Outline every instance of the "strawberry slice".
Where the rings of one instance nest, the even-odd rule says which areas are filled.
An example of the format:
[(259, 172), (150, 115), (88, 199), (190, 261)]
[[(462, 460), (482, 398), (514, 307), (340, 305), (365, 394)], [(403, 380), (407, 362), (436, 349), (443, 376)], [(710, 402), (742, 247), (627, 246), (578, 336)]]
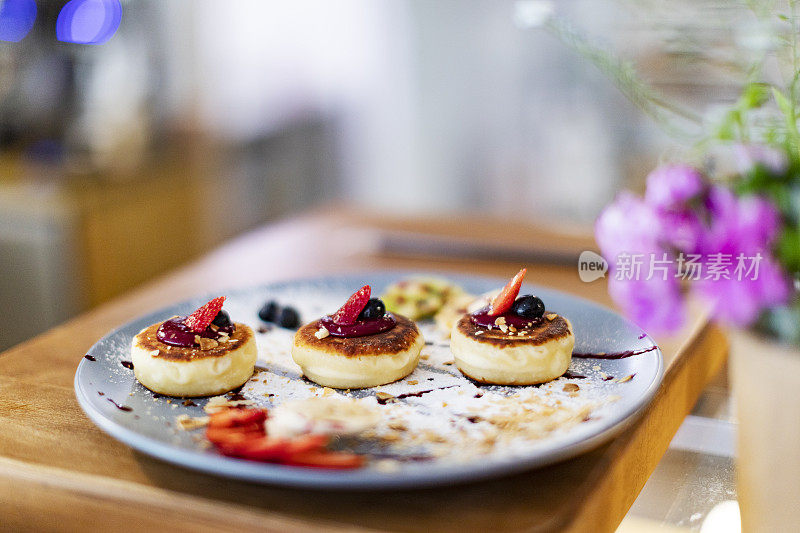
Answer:
[(291, 465), (320, 468), (337, 469), (349, 469), (361, 467), (364, 463), (364, 459), (361, 455), (343, 452), (336, 452), (324, 450), (312, 450), (291, 455), (284, 463)]
[(230, 408), (210, 415), (209, 423), (206, 429), (206, 437), (222, 455), (257, 461), (309, 467), (339, 469), (357, 468), (364, 464), (364, 457), (351, 453), (330, 451), (325, 448), (330, 439), (327, 435), (315, 434), (306, 434), (291, 439), (266, 436), (263, 422), (268, 416), (267, 409), (239, 408)]
[(291, 439), (286, 448), (286, 456), (291, 456), (295, 454), (308, 452), (314, 450), (322, 450), (329, 443), (330, 439), (327, 435), (319, 434), (305, 434)]
[(219, 450), (226, 454), (253, 460), (271, 462), (282, 462), (286, 461), (295, 455), (315, 451), (324, 451), (324, 447), (330, 439), (325, 435), (304, 435), (292, 439), (288, 439), (263, 436), (259, 438), (248, 440), (228, 446), (222, 446)]
[(245, 426), (262, 423), (267, 419), (267, 411), (264, 409), (254, 409), (230, 408), (225, 410), (214, 413), (209, 417), (208, 428), (223, 428)]
[(526, 273), (527, 269), (523, 267), (515, 276), (501, 291), (491, 302), (488, 316), (494, 316), (499, 315), (509, 310), (513, 304), (520, 290), (523, 279)]
[(213, 299), (195, 311), (185, 319), (184, 324), (196, 333), (202, 333), (212, 322), (222, 308), (226, 297), (222, 296)]
[(369, 285), (365, 285), (351, 296), (347, 301), (333, 316), (332, 321), (338, 325), (351, 325), (355, 323), (359, 315), (366, 305), (371, 296), (371, 289)]
[(252, 460), (268, 462), (280, 462), (286, 455), (285, 451), (288, 441), (284, 439), (264, 436), (263, 435), (257, 438), (249, 440), (229, 446), (222, 446), (218, 448), (223, 454)]
[(260, 438), (264, 436), (263, 428), (259, 428), (255, 426), (247, 428), (206, 428), (206, 438), (216, 446), (220, 447), (227, 446), (233, 447)]

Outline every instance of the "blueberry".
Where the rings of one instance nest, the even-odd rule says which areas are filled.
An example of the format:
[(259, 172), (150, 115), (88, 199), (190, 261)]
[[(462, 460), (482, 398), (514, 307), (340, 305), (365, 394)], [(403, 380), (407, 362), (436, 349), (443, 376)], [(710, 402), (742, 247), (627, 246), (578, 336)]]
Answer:
[(516, 299), (512, 306), (512, 312), (518, 316), (530, 319), (537, 319), (542, 317), (545, 311), (545, 306), (541, 299), (532, 295), (525, 295)]
[(293, 329), (299, 327), (300, 323), (300, 318), (298, 312), (293, 308), (288, 306), (283, 308), (280, 312), (279, 317), (277, 322), (281, 327)]
[(377, 298), (370, 298), (358, 317), (359, 320), (368, 320), (380, 318), (384, 315), (386, 311), (385, 306), (381, 299)]
[(220, 310), (211, 323), (219, 328), (225, 328), (231, 326), (231, 322), (229, 314), (225, 310)]
[(261, 309), (257, 312), (260, 319), (266, 322), (275, 322), (278, 317), (279, 307), (275, 301), (269, 301), (263, 305)]

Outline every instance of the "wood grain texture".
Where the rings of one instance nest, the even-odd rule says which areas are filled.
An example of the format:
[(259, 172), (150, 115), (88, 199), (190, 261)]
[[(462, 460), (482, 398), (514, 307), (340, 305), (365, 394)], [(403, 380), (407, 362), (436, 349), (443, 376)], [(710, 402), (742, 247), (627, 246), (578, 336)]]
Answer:
[[(641, 489), (683, 419), (710, 378), (724, 361), (727, 346), (720, 332), (698, 316), (682, 335), (659, 342), (668, 360), (664, 386), (641, 418), (612, 442), (578, 458), (547, 468), (494, 480), (446, 488), (382, 492), (328, 492), (278, 488), (223, 479), (173, 466), (138, 453), (105, 435), (85, 417), (75, 401), (72, 386), (75, 368), (90, 345), (112, 328), (146, 312), (196, 294), (236, 285), (245, 286), (282, 278), (384, 268), (434, 269), (506, 276), (517, 270), (518, 263), (445, 257), (398, 256), (384, 250), (379, 230), (366, 214), (360, 219), (333, 212), (315, 214), (257, 230), (194, 263), (0, 355), (0, 528), (40, 530), (142, 530), (165, 529), (186, 530), (347, 531), (389, 530), (394, 531), (613, 531)], [(581, 284), (574, 268), (548, 265), (530, 265), (529, 280), (607, 303), (604, 283)], [(381, 226), (403, 228), (415, 222), (383, 220)], [(338, 244), (323, 236), (321, 229), (342, 239)], [(524, 251), (527, 240), (517, 244)]]

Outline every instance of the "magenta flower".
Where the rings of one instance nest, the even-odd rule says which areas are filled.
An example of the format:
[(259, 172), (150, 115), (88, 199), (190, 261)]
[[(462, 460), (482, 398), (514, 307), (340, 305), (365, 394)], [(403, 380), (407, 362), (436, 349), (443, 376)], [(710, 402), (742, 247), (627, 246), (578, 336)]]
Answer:
[[(716, 319), (735, 326), (746, 326), (754, 322), (764, 309), (781, 305), (787, 302), (791, 293), (791, 285), (781, 267), (769, 256), (763, 256), (758, 263), (757, 277), (753, 280), (746, 276), (739, 280), (734, 274), (728, 279), (700, 279), (693, 287), (708, 305), (711, 315)], [(735, 255), (733, 260), (735, 268)]]
[(596, 221), (595, 226), (595, 234), (597, 242), (605, 259), (612, 265), (619, 254), (624, 253), (653, 253), (662, 251), (659, 241), (662, 229), (662, 222), (655, 210), (640, 198), (627, 191), (623, 191), (605, 208)]
[[(738, 326), (750, 325), (766, 309), (787, 303), (792, 294), (791, 280), (774, 257), (771, 248), (781, 229), (781, 215), (772, 203), (758, 196), (739, 197), (725, 187), (708, 185), (699, 171), (683, 164), (659, 168), (650, 174), (644, 199), (624, 191), (602, 212), (595, 224), (596, 241), (609, 264), (609, 293), (620, 308), (642, 327), (654, 331), (674, 331), (683, 324), (685, 308), (680, 280), (691, 281), (693, 289), (708, 303), (714, 318)], [(684, 263), (691, 255), (694, 267), (690, 275), (684, 265), (679, 273), (676, 258), (680, 255)], [(657, 276), (650, 267), (658, 259), (667, 264)], [(640, 263), (636, 272), (631, 269), (634, 254)]]
[[(595, 223), (595, 235), (602, 254), (609, 264), (609, 291), (612, 298), (629, 317), (641, 327), (653, 332), (670, 331), (681, 326), (684, 319), (684, 306), (680, 292), (680, 287), (674, 275), (675, 265), (671, 267), (666, 281), (661, 277), (649, 276), (649, 260), (653, 257), (661, 257), (666, 251), (661, 244), (664, 232), (669, 232), (657, 210), (640, 198), (624, 190), (601, 214)], [(637, 271), (620, 272), (621, 258), (637, 256), (643, 264)]]
[[(712, 314), (716, 318), (735, 325), (743, 326), (752, 323), (764, 309), (784, 304), (789, 300), (792, 288), (791, 281), (772, 257), (771, 246), (780, 231), (780, 214), (770, 202), (757, 196), (736, 197), (730, 190), (718, 186), (711, 189), (706, 202), (710, 217), (701, 247), (707, 271), (713, 260), (723, 258), (730, 261), (726, 277), (705, 277), (696, 283), (696, 289), (710, 305)], [(737, 266), (743, 270), (737, 272)]]
[(685, 303), (681, 293), (679, 282), (672, 271), (666, 280), (661, 277), (654, 276), (649, 279), (646, 273), (636, 279), (618, 279), (616, 275), (611, 275), (608, 284), (609, 295), (625, 314), (639, 326), (650, 333), (665, 333), (674, 332), (682, 326), (685, 320)]
[(645, 195), (646, 202), (653, 207), (663, 210), (670, 210), (683, 207), (691, 199), (698, 196), (704, 190), (705, 186), (702, 174), (691, 166), (679, 164), (659, 167), (648, 175), (647, 182), (647, 187)]
[(701, 252), (707, 254), (721, 252), (754, 251), (762, 250), (770, 246), (778, 234), (781, 224), (780, 212), (767, 200), (757, 196), (738, 197), (729, 189), (719, 186), (710, 188), (705, 204), (709, 220), (701, 246)]

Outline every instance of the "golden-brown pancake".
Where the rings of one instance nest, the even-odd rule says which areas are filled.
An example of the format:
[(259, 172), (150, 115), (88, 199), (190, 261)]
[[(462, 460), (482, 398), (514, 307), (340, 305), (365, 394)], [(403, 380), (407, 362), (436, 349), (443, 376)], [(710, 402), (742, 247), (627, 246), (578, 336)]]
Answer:
[(571, 325), (567, 319), (554, 313), (547, 313), (543, 319), (530, 328), (518, 331), (502, 330), (496, 327), (490, 329), (473, 323), (468, 314), (456, 322), (451, 333), (451, 348), (456, 364), (463, 374), (479, 382), (507, 385), (525, 385), (548, 382), (560, 376), (568, 369), (575, 340)]
[(404, 316), (395, 314), (396, 325), (389, 330), (371, 335), (355, 337), (339, 337), (331, 335), (320, 335), (320, 321), (315, 321), (300, 328), (293, 338), (292, 356), (307, 378), (321, 385), (336, 388), (365, 388), (393, 382), (408, 375), (417, 365), (424, 340), (415, 323)]
[(245, 324), (235, 323), (235, 329), (228, 338), (220, 337), (224, 342), (210, 342), (203, 340), (203, 348), (171, 346), (160, 341), (156, 335), (161, 323), (156, 323), (144, 329), (133, 338), (131, 350), (131, 356), (136, 377), (145, 387), (160, 394), (185, 397), (206, 396), (224, 393), (241, 385), (252, 375), (257, 357), (257, 350), (253, 330)]

